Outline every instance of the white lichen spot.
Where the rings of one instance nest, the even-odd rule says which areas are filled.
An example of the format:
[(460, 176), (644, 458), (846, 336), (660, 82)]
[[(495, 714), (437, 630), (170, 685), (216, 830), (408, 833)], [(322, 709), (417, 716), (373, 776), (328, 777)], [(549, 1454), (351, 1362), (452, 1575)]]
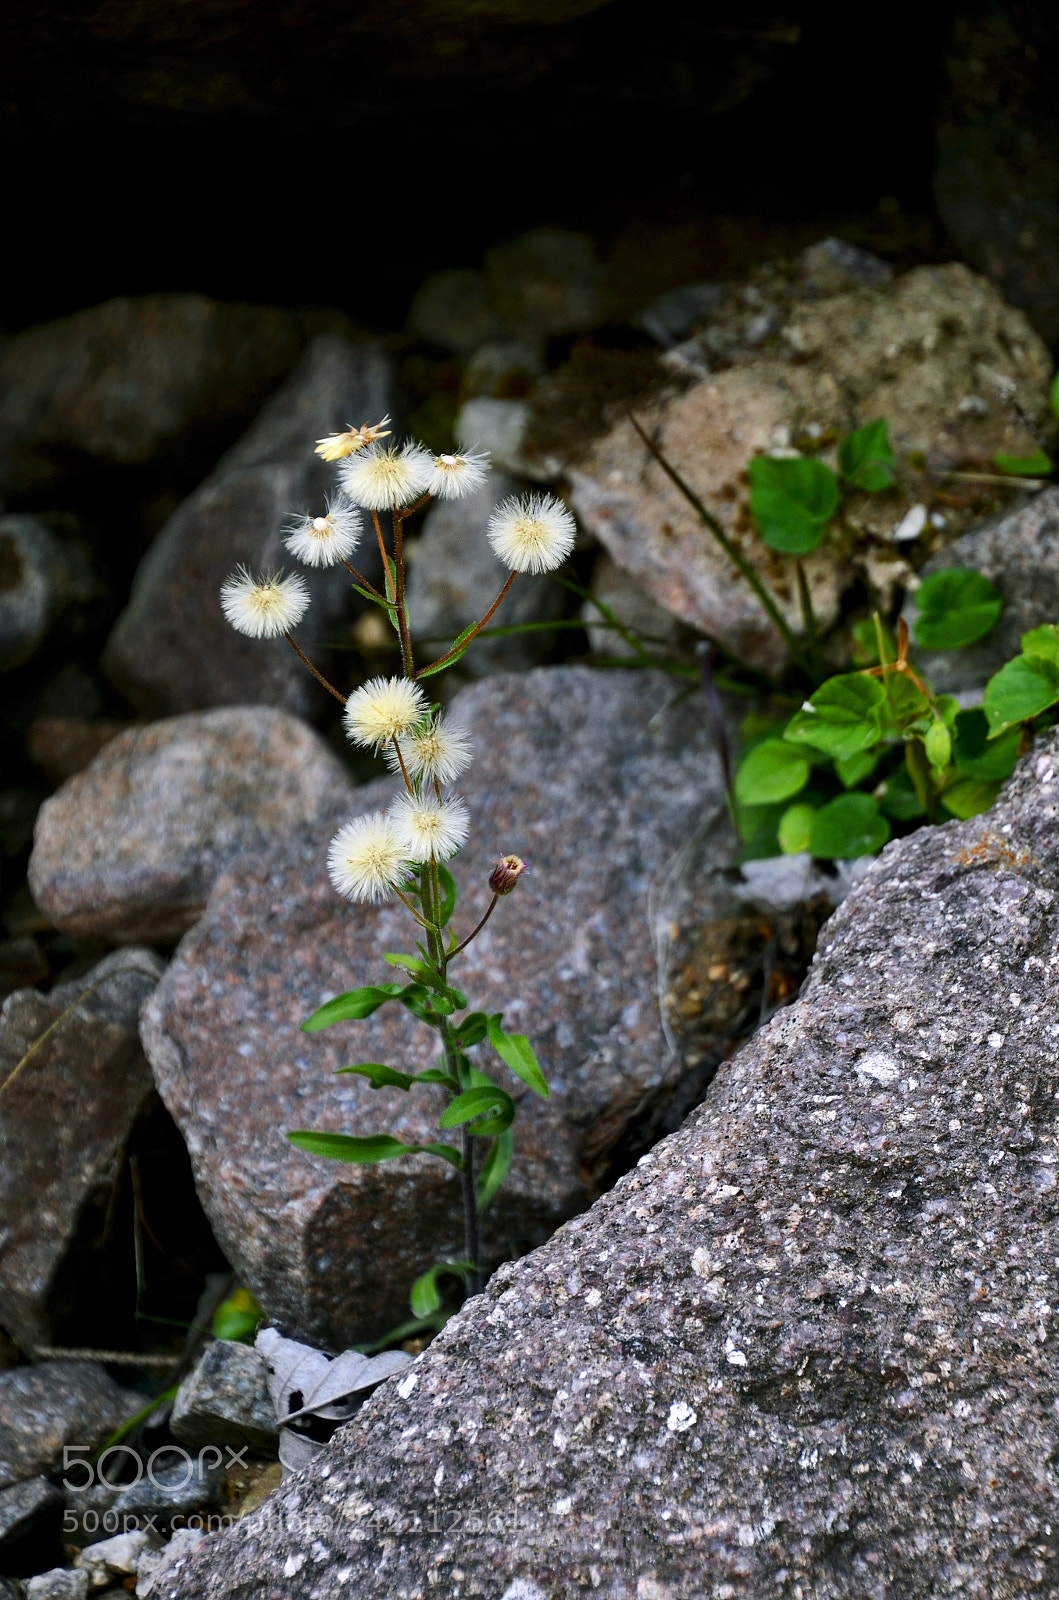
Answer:
[(684, 1433), (694, 1426), (697, 1420), (697, 1413), (686, 1401), (676, 1401), (670, 1406), (667, 1422), (668, 1429), (675, 1433)]
[(418, 1374), (411, 1372), (397, 1385), (397, 1393), (401, 1399), (408, 1399), (415, 1388), (418, 1381)]
[(990, 1048), (994, 1050), (998, 1050), (1004, 1045), (1004, 1036), (998, 1032), (993, 1032), (988, 1035), (987, 1042)]
[(283, 1575), (288, 1578), (294, 1577), (306, 1563), (307, 1557), (304, 1552), (292, 1552), (287, 1558), (283, 1570)]
[(557, 1499), (552, 1503), (551, 1510), (554, 1516), (564, 1516), (568, 1514), (572, 1508), (573, 1502), (573, 1496), (564, 1496)]

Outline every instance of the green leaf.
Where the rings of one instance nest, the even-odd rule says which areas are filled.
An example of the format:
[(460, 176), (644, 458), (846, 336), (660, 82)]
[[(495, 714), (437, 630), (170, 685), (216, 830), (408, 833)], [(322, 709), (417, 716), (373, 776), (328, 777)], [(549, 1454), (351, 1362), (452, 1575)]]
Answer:
[(1043, 625), (1022, 635), (1020, 643), (1023, 653), (1047, 659), (1059, 664), (1059, 628), (1053, 625)]
[(778, 840), (781, 852), (785, 854), (794, 854), (809, 850), (810, 846), (812, 824), (817, 809), (804, 803), (798, 803), (787, 808), (780, 820), (778, 828)]
[(990, 782), (967, 777), (959, 779), (941, 794), (941, 805), (955, 817), (964, 820), (987, 810), (993, 804), (1002, 786), (1000, 781)]
[(452, 917), (457, 901), (457, 885), (452, 873), (443, 863), (437, 863), (438, 878), (443, 892), (443, 897), (440, 909), (440, 923), (442, 927), (446, 926)]
[(885, 817), (881, 815), (877, 802), (871, 795), (853, 792), (839, 796), (820, 809), (813, 818), (810, 836), (810, 849), (813, 856), (828, 859), (848, 859), (877, 852), (890, 838), (890, 827)]
[(971, 569), (957, 567), (940, 570), (925, 577), (915, 595), (915, 603), (919, 613), (914, 625), (914, 637), (921, 647), (931, 649), (955, 649), (974, 643), (990, 632), (1000, 617), (1004, 603), (1002, 594), (987, 578)]
[(835, 759), (846, 758), (866, 749), (881, 738), (882, 719), (887, 709), (885, 691), (877, 679), (858, 674), (846, 674), (833, 677), (824, 683), (789, 723), (784, 735), (784, 739), (808, 744)]
[(760, 743), (745, 756), (740, 765), (735, 780), (735, 792), (739, 801), (747, 805), (775, 803), (789, 798), (800, 791), (808, 781), (810, 765), (804, 753), (780, 738), (771, 738)]
[(247, 1289), (239, 1287), (223, 1301), (214, 1314), (211, 1327), (214, 1338), (237, 1342), (248, 1340), (264, 1317), (264, 1312)]
[(467, 1016), (455, 1031), (455, 1035), (460, 1045), (466, 1049), (472, 1048), (484, 1040), (487, 1035), (488, 1018), (484, 1012), (474, 1012)]
[(414, 1315), (422, 1319), (429, 1318), (442, 1308), (442, 1299), (437, 1281), (439, 1277), (446, 1275), (457, 1276), (466, 1279), (474, 1275), (476, 1269), (471, 1261), (460, 1260), (451, 1262), (445, 1261), (436, 1263), (414, 1282), (410, 1294), (410, 1305)]
[(986, 684), (983, 707), (989, 723), (990, 735), (996, 735), (1014, 724), (1029, 720), (1054, 705), (1059, 698), (1059, 665), (1045, 657), (1023, 654), (1009, 661)]
[[(464, 1008), (469, 1002), (461, 990), (446, 983), (428, 963), (414, 956), (392, 952), (384, 954), (384, 960), (407, 971), (417, 979), (417, 986), (427, 987), (447, 1003), (448, 1010), (438, 1002), (436, 1007), (447, 1015), (454, 1010)], [(406, 991), (397, 997), (402, 998)]]
[(377, 1090), (383, 1087), (397, 1087), (407, 1092), (415, 1083), (441, 1084), (451, 1088), (455, 1092), (458, 1088), (457, 1081), (438, 1068), (429, 1068), (418, 1074), (410, 1075), (379, 1063), (362, 1063), (336, 1069), (337, 1074), (359, 1075), (370, 1079), (372, 1088)]
[(877, 765), (882, 752), (875, 748), (855, 753), (851, 756), (835, 760), (834, 764), (835, 770), (844, 788), (849, 789), (854, 788), (866, 778)]
[(895, 458), (889, 438), (886, 419), (880, 418), (845, 436), (839, 446), (839, 463), (842, 476), (852, 485), (868, 492), (879, 492), (891, 486), (895, 479)]
[(363, 1020), (389, 1000), (401, 997), (404, 989), (398, 983), (374, 986), (367, 986), (344, 993), (325, 1003), (301, 1024), (302, 1031), (312, 1033), (346, 1020)]
[(452, 653), (448, 653), (436, 662), (418, 670), (416, 674), (416, 681), (429, 677), (454, 665), (460, 660), (465, 653), (468, 645), (461, 647), (454, 647)]
[(1000, 452), (991, 457), (993, 466), (1002, 473), (1020, 476), (1046, 476), (1051, 473), (1053, 464), (1047, 453), (1041, 448), (1037, 448), (1032, 454), (1022, 456)]
[(942, 721), (934, 721), (924, 735), (924, 748), (929, 763), (935, 771), (943, 771), (949, 764), (952, 752), (952, 740), (949, 730)]
[(750, 508), (765, 543), (774, 550), (791, 555), (805, 555), (815, 549), (822, 540), (828, 523), (838, 510), (840, 495), (837, 477), (825, 463), (810, 457), (781, 458), (757, 454), (749, 463)]
[(479, 1172), (477, 1205), (480, 1213), (484, 1213), (502, 1182), (511, 1164), (514, 1151), (514, 1138), (512, 1130), (508, 1129), (498, 1134)]
[(439, 1143), (420, 1145), (406, 1144), (390, 1135), (353, 1136), (300, 1130), (286, 1134), (288, 1139), (298, 1149), (328, 1158), (354, 1164), (376, 1164), (410, 1154), (427, 1153), (434, 1154), (462, 1171), (462, 1156), (454, 1147)]
[(510, 1126), (516, 1113), (515, 1103), (506, 1092), (491, 1084), (469, 1089), (457, 1097), (446, 1107), (439, 1120), (439, 1126), (446, 1130), (483, 1118), (471, 1131), (478, 1137), (501, 1133)]
[(530, 1042), (525, 1035), (506, 1033), (502, 1027), (502, 1013), (489, 1016), (487, 1027), (488, 1036), (491, 1044), (511, 1071), (535, 1093), (542, 1098), (549, 1098), (550, 1091), (546, 1078), (541, 1070)]
[(391, 613), (391, 617), (397, 612), (394, 603), (374, 593), (354, 581), (351, 586), (355, 591), (367, 600)]
[(902, 764), (897, 770), (886, 778), (875, 790), (875, 797), (882, 812), (897, 821), (910, 821), (925, 815), (925, 808), (921, 799), (916, 792), (906, 766)]
[[(883, 726), (883, 737), (899, 738), (918, 719), (928, 718), (930, 723), (935, 720), (930, 698), (921, 691), (907, 674), (892, 672), (885, 677), (884, 686), (887, 703)], [(924, 732), (927, 725), (924, 721)]]
[(1021, 739), (1021, 727), (1017, 725), (993, 740), (989, 740), (989, 724), (984, 711), (978, 707), (958, 713), (953, 750), (953, 764), (960, 774), (986, 783), (1000, 781), (1010, 776), (1016, 763)]

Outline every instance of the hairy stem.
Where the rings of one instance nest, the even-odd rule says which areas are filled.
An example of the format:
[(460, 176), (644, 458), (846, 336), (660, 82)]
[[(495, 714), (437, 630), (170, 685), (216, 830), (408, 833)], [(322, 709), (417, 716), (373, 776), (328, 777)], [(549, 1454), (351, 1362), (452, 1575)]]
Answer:
[(448, 956), (447, 960), (450, 962), (468, 946), (477, 936), (487, 923), (498, 902), (499, 895), (494, 894), (490, 904), (485, 913), (473, 930)]
[(393, 514), (394, 562), (395, 571), (394, 593), (405, 676), (412, 680), (415, 676), (414, 661), (406, 614), (405, 599), (405, 569), (403, 545), (403, 523), (401, 515), (395, 510)]
[(327, 691), (345, 706), (347, 698), (331, 684), (315, 667), (296, 643), (290, 633), (286, 633), (284, 636), (302, 662)]
[(811, 593), (801, 560), (795, 561), (800, 608), (802, 615), (814, 684), (819, 684), (824, 676), (819, 635)]
[(792, 658), (807, 675), (811, 676), (806, 653), (753, 566), (729, 537), (720, 522), (706, 507), (700, 498), (679, 474), (650, 438), (632, 413), (627, 414), (634, 429), (658, 464), (691, 506), (725, 553), (737, 568), (755, 593), (786, 644)]
[[(502, 603), (510, 589), (518, 573), (512, 571), (510, 575), (493, 604), (482, 618), (460, 644), (459, 653), (463, 652), (467, 646), (483, 629)], [(453, 649), (430, 665), (434, 671), (457, 655), (457, 650)]]

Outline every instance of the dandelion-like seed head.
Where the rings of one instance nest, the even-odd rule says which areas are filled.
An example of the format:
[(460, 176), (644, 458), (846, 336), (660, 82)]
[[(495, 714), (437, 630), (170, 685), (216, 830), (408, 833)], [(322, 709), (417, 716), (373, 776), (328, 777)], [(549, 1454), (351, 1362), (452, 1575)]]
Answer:
[(433, 474), (433, 458), (423, 446), (408, 442), (402, 447), (387, 448), (374, 444), (347, 459), (340, 469), (342, 487), (351, 500), (367, 509), (380, 510), (400, 507), (411, 503), (427, 491)]
[(409, 679), (377, 677), (368, 681), (348, 697), (345, 713), (345, 726), (348, 737), (362, 747), (377, 749), (396, 738), (410, 734), (422, 719), (427, 709), (426, 697), (421, 687)]
[(339, 893), (353, 901), (379, 901), (392, 893), (407, 875), (406, 856), (400, 832), (391, 818), (380, 811), (356, 818), (344, 825), (333, 838), (329, 847), (327, 862), (331, 882)]
[(454, 500), (471, 493), (484, 482), (488, 472), (488, 453), (469, 450), (454, 454), (442, 454), (434, 457), (429, 492), (437, 498)]
[(237, 631), (254, 638), (276, 637), (288, 633), (300, 620), (309, 607), (311, 596), (305, 580), (299, 575), (266, 574), (256, 579), (245, 567), (241, 567), (223, 583), (220, 593), (221, 608), (227, 620)]
[[(439, 715), (411, 734), (398, 740), (405, 769), (411, 777), (446, 784), (458, 777), (470, 764), (474, 743), (465, 731)], [(392, 745), (385, 756), (392, 771), (398, 772), (402, 763)]]
[(309, 566), (318, 567), (330, 566), (349, 557), (356, 548), (361, 532), (361, 520), (358, 512), (343, 496), (328, 500), (325, 515), (321, 517), (298, 516), (288, 527), (285, 545), (292, 555)]
[(469, 820), (464, 802), (458, 799), (438, 799), (432, 795), (416, 797), (405, 794), (394, 802), (389, 812), (408, 860), (418, 863), (447, 859), (456, 853), (467, 837)]
[(318, 440), (315, 447), (315, 452), (328, 462), (345, 458), (363, 449), (380, 438), (388, 437), (390, 432), (386, 425), (391, 420), (388, 414), (376, 425), (364, 424), (359, 428), (350, 427), (344, 431)]
[(516, 572), (542, 573), (558, 568), (574, 548), (576, 524), (572, 514), (560, 501), (551, 496), (537, 495), (505, 500), (494, 511), (487, 526), (487, 537), (497, 557), (510, 569)]

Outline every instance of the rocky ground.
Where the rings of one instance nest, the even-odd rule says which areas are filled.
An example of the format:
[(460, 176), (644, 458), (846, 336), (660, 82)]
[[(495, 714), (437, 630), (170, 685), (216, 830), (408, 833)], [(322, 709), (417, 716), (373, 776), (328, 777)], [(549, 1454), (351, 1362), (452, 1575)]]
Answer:
[[(1003, 480), (992, 457), (1055, 447), (1050, 388), (1055, 295), (1034, 186), (1011, 191), (1009, 222), (986, 241), (980, 214), (1014, 162), (1010, 140), (991, 145), (973, 63), (986, 55), (1012, 126), (1044, 116), (1010, 71), (1011, 39), (967, 14), (950, 52), (937, 195), (960, 256), (851, 224), (846, 238), (795, 232), (713, 277), (694, 248), (554, 225), (511, 231), (415, 282), (392, 322), (176, 293), (128, 295), (0, 337), (0, 1579), (0, 1600), (357, 1594), (624, 1597), (1030, 1595), (1054, 1590), (1052, 1161), (1055, 736), (1028, 753), (992, 814), (899, 838), (876, 864), (735, 863), (717, 732), (699, 683), (695, 643), (711, 640), (729, 734), (791, 671), (759, 604), (639, 441), (631, 410), (798, 619), (794, 566), (762, 545), (749, 515), (747, 464), (756, 451), (833, 456), (839, 434), (886, 415), (898, 462), (891, 491), (848, 497), (842, 540), (805, 563), (831, 660), (874, 607), (896, 622), (925, 570), (965, 564), (1004, 592), (1004, 621), (981, 646), (920, 661), (935, 683), (971, 702), (1027, 629), (1059, 617), (1059, 488)], [(449, 713), (476, 738), (459, 917), (477, 920), (495, 857), (517, 851), (532, 869), (468, 953), (461, 982), (534, 1038), (554, 1094), (520, 1107), (518, 1154), (485, 1231), (491, 1281), (438, 1334), (389, 1339), (419, 1271), (461, 1248), (458, 1186), (440, 1162), (341, 1167), (292, 1148), (289, 1127), (429, 1135), (432, 1109), (344, 1075), (349, 1033), (301, 1034), (304, 1014), (351, 982), (381, 980), (380, 951), (401, 947), (392, 906), (350, 908), (331, 890), (324, 854), (335, 825), (390, 793), (381, 764), (349, 747), (333, 704), (284, 645), (246, 640), (224, 623), (217, 589), (234, 566), (277, 563), (291, 510), (320, 510), (330, 475), (312, 449), (323, 434), (387, 414), (436, 450), (476, 442), (495, 467), (483, 489), (409, 523), (409, 613), (422, 658), (439, 655), (501, 586), (484, 527), (504, 495), (549, 490), (577, 514), (578, 544), (561, 576), (521, 579), (485, 637), (438, 686)], [(386, 626), (334, 571), (319, 575), (299, 640), (344, 691), (397, 664)], [(787, 24), (773, 19), (698, 76), (698, 99), (746, 98), (782, 69)], [(616, 43), (620, 6), (555, 7), (569, 83)], [(381, 1012), (357, 1027), (364, 1057), (430, 1062), (412, 1021)], [(484, 14), (459, 71), (478, 86), (536, 26), (518, 13), (501, 49)], [(236, 75), (263, 103), (276, 89), (249, 57)], [(84, 77), (132, 95), (119, 57)], [(191, 68), (176, 38), (166, 100)], [(989, 184), (972, 197), (966, 174), (980, 160)]]

